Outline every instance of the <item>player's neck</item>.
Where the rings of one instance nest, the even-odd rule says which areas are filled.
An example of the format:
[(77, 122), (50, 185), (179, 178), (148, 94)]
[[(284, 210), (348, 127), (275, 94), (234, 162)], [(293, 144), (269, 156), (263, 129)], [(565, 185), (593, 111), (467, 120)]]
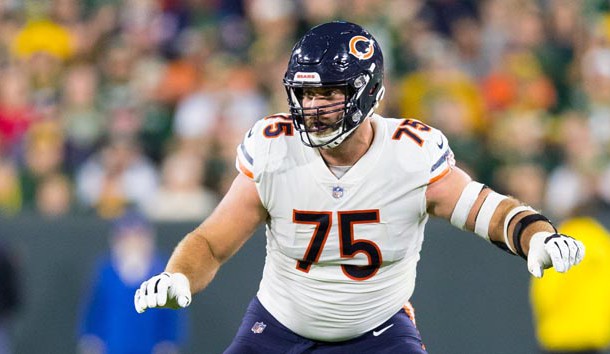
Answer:
[(349, 137), (336, 148), (324, 150), (322, 149), (319, 150), (320, 154), (328, 166), (352, 166), (367, 152), (371, 145), (374, 137), (374, 129), (370, 119), (366, 119)]

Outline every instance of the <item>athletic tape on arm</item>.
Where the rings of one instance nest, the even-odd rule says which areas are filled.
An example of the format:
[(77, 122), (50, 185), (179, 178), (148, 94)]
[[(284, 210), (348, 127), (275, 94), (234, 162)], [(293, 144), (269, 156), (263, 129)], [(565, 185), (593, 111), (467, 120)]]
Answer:
[(490, 240), (488, 232), (491, 219), (495, 211), (500, 203), (505, 199), (507, 199), (507, 196), (491, 191), (483, 203), (480, 209), (476, 218), (475, 229), (475, 233), (488, 241)]
[(504, 237), (504, 241), (506, 245), (513, 254), (517, 254), (516, 250), (512, 247), (510, 245), (508, 238), (508, 228), (511, 221), (516, 215), (522, 212), (527, 211), (531, 211), (536, 212), (534, 209), (529, 206), (521, 205), (523, 206), (518, 206), (510, 210), (505, 219), (504, 224), (503, 233)]
[(459, 199), (455, 206), (450, 219), (451, 224), (463, 230), (465, 226), (468, 216), (475, 202), (484, 186), (484, 185), (478, 182), (470, 181), (466, 186), (462, 192)]

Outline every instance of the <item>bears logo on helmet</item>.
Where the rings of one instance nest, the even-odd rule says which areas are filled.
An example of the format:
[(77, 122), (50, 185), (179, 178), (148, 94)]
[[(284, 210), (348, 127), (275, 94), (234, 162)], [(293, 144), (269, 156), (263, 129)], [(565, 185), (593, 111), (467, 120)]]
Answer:
[[(370, 40), (366, 37), (359, 35), (351, 38), (349, 44), (349, 53), (353, 55), (360, 60), (364, 60), (369, 59), (373, 56), (374, 52), (374, 48), (372, 40)], [(364, 42), (368, 44), (364, 52), (358, 50), (357, 44), (361, 42)]]

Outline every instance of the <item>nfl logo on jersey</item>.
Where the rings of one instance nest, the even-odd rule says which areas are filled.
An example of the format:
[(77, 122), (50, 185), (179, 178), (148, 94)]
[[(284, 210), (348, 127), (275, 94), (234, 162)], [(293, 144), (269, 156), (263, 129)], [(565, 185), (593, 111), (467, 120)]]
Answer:
[(251, 331), (256, 334), (259, 334), (263, 332), (267, 325), (262, 322), (254, 322), (256, 323), (252, 326)]
[(344, 190), (343, 188), (339, 186), (334, 186), (332, 190), (332, 196), (337, 199), (342, 197), (344, 192)]

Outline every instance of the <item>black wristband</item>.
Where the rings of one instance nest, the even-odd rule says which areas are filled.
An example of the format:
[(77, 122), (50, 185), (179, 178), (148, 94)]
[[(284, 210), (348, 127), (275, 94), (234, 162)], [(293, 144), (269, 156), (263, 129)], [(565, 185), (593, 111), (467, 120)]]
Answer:
[(513, 243), (516, 251), (518, 255), (527, 260), (527, 256), (525, 254), (521, 245), (521, 239), (523, 230), (528, 226), (533, 223), (539, 221), (545, 221), (549, 223), (553, 228), (556, 233), (556, 230), (548, 218), (541, 214), (536, 213), (528, 215), (520, 219), (516, 224), (513, 231)]

